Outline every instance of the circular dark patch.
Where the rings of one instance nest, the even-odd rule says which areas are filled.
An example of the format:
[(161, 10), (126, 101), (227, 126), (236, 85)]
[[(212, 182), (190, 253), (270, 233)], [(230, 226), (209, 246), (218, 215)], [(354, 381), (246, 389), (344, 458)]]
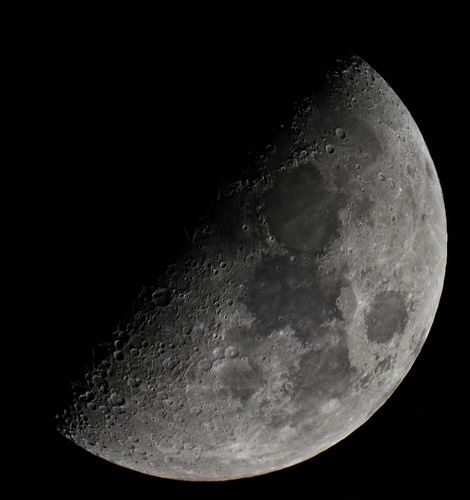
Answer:
[(266, 212), (267, 220), (271, 232), (285, 247), (304, 252), (319, 252), (329, 247), (339, 236), (339, 226), (338, 211), (344, 204), (344, 196), (327, 190), (320, 173), (313, 163), (308, 162), (292, 171), (285, 177), (281, 177), (267, 196), (266, 203)]
[(381, 343), (389, 341), (397, 333), (401, 333), (404, 329), (408, 320), (408, 313), (405, 299), (402, 293), (397, 291), (388, 291), (379, 293), (375, 298), (366, 319), (366, 332), (368, 339), (374, 342)]

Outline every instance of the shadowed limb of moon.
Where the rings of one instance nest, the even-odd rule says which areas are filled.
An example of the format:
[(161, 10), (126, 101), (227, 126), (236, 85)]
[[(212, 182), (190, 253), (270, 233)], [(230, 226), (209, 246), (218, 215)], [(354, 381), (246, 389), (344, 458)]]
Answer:
[(257, 177), (223, 187), (218, 202), (192, 237), (193, 246), (168, 267), (129, 323), (116, 331), (103, 356), (94, 360), (80, 381), (73, 385), (71, 405), (59, 416), (59, 430), (78, 445), (111, 462), (151, 475), (184, 480), (216, 481), (257, 475), (291, 466), (324, 451), (355, 430), (383, 404), (410, 369), (429, 332), (441, 295), (446, 259), (446, 220), (440, 185), (426, 145), (409, 112), (385, 81), (364, 61), (354, 56), (327, 75), (325, 86), (301, 106), (290, 128), (258, 166)]

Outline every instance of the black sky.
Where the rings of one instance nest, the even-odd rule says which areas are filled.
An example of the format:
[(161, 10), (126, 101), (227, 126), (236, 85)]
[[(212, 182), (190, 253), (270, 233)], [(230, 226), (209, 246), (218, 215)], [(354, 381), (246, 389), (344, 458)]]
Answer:
[[(281, 497), (308, 492), (309, 498), (321, 494), (375, 497), (392, 488), (398, 491), (407, 484), (407, 492), (432, 492), (437, 486), (458, 492), (467, 483), (463, 458), (469, 443), (465, 407), (468, 403), (468, 331), (464, 310), (464, 227), (468, 227), (466, 141), (469, 127), (463, 118), (468, 97), (462, 14), (449, 10), (416, 17), (399, 6), (375, 16), (342, 17), (313, 8), (304, 12), (295, 11), (286, 4), (281, 11), (247, 11), (173, 8), (154, 13), (122, 10), (31, 12), (12, 15), (10, 29), (4, 31), (2, 80), (7, 83), (2, 98), (6, 128), (3, 169), (6, 230), (5, 245), (12, 255), (4, 262), (15, 278), (7, 293), (16, 301), (7, 313), (15, 323), (6, 332), (5, 356), (10, 375), (3, 411), (13, 419), (6, 433), (14, 451), (7, 475), (13, 480), (13, 498), (144, 498), (235, 498), (259, 495)], [(448, 219), (449, 257), (444, 292), (431, 334), (410, 373), (385, 405), (369, 421), (337, 446), (301, 465), (261, 477), (219, 484), (192, 484), (149, 477), (109, 464), (68, 443), (55, 432), (53, 417), (58, 396), (92, 345), (112, 331), (138, 291), (151, 280), (156, 264), (174, 253), (185, 237), (183, 227), (191, 225), (208, 204), (220, 178), (234, 176), (291, 116), (293, 103), (310, 88), (320, 67), (333, 55), (350, 50), (361, 56), (388, 81), (413, 115), (430, 149), (443, 189)]]

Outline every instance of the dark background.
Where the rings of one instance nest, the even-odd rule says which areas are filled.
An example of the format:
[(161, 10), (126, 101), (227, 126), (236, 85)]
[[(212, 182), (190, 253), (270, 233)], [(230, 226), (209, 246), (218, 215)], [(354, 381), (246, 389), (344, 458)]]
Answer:
[[(447, 10), (415, 16), (401, 6), (376, 15), (339, 16), (340, 4), (327, 13), (316, 9), (297, 11), (285, 8), (241, 12), (227, 6), (226, 11), (182, 8), (154, 13), (123, 10), (28, 12), (3, 17), (2, 67), (4, 122), (3, 194), (6, 234), (4, 244), (11, 253), (4, 263), (15, 277), (7, 292), (15, 301), (6, 313), (14, 322), (5, 332), (4, 363), (8, 370), (2, 411), (13, 420), (6, 428), (10, 464), (6, 475), (13, 482), (9, 498), (231, 498), (259, 495), (282, 498), (303, 491), (310, 495), (377, 497), (388, 492), (431, 493), (441, 486), (448, 494), (468, 490), (464, 457), (468, 446), (467, 414), (468, 394), (468, 330), (463, 313), (463, 228), (469, 215), (466, 203), (468, 122), (463, 119), (468, 98), (462, 13)], [(412, 370), (386, 404), (364, 425), (337, 445), (306, 463), (268, 475), (224, 483), (185, 483), (146, 476), (103, 461), (60, 437), (54, 429), (54, 416), (61, 393), (94, 344), (107, 337), (128, 309), (134, 296), (155, 278), (159, 264), (176, 253), (184, 242), (185, 231), (207, 207), (221, 178), (231, 178), (268, 144), (282, 123), (288, 125), (294, 103), (314, 86), (317, 76), (330, 57), (351, 49), (371, 64), (390, 84), (409, 109), (430, 148), (443, 189), (448, 219), (449, 247), (447, 275), (441, 303), (430, 335)]]

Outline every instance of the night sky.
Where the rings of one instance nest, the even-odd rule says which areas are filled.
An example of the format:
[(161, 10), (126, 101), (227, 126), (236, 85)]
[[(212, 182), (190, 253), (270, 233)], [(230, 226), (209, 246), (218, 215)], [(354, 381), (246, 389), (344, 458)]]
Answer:
[[(178, 7), (153, 13), (133, 10), (22, 12), (4, 16), (2, 79), (6, 85), (2, 100), (5, 130), (2, 166), (5, 233), (3, 244), (11, 254), (3, 263), (14, 277), (6, 292), (15, 302), (5, 313), (14, 323), (2, 332), (6, 341), (3, 352), (8, 369), (2, 412), (12, 420), (4, 430), (7, 440), (7, 480), (13, 481), (9, 498), (194, 498), (285, 497), (304, 493), (308, 499), (322, 495), (376, 498), (389, 491), (411, 495), (445, 487), (449, 499), (468, 485), (464, 460), (469, 440), (465, 407), (468, 403), (468, 331), (464, 289), (467, 253), (463, 243), (468, 223), (468, 160), (466, 154), (469, 122), (463, 119), (468, 98), (462, 13), (447, 10), (417, 17), (394, 4), (376, 16), (339, 17), (333, 12), (294, 11), (287, 2), (279, 11), (236, 11), (235, 6), (217, 10)], [(350, 50), (363, 58), (388, 82), (410, 111), (427, 143), (443, 189), (449, 234), (447, 274), (441, 301), (430, 335), (411, 371), (386, 404), (368, 422), (336, 446), (300, 465), (264, 476), (219, 484), (185, 483), (146, 476), (103, 461), (62, 438), (54, 429), (54, 416), (61, 394), (94, 344), (110, 335), (140, 289), (153, 280), (158, 263), (177, 252), (186, 232), (209, 205), (221, 178), (229, 179), (251, 162), (283, 124), (288, 124), (297, 101), (307, 94), (319, 71), (334, 57)]]

